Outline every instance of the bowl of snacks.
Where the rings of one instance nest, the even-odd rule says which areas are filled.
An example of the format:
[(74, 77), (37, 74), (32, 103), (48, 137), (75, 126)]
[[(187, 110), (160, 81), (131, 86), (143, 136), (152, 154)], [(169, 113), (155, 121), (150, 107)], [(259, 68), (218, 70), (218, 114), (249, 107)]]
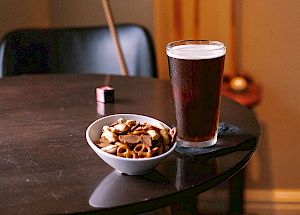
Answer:
[(146, 116), (134, 114), (116, 114), (103, 117), (93, 122), (86, 130), (86, 138), (89, 145), (102, 160), (119, 172), (131, 175), (139, 175), (144, 174), (150, 171), (169, 155), (170, 155), (176, 146), (176, 128), (171, 128), (164, 123), (156, 119)]

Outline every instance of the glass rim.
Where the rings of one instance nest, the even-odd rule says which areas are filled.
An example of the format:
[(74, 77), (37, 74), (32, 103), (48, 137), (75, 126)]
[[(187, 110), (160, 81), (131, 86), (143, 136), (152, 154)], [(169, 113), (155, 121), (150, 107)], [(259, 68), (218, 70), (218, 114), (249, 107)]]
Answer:
[[(217, 50), (226, 49), (226, 45), (223, 43), (219, 41), (213, 40), (205, 40), (200, 39), (202, 40), (179, 40), (167, 43), (166, 50), (171, 51), (174, 46), (181, 45), (193, 44), (206, 45), (216, 45), (216, 47), (205, 51), (212, 51)], [(180, 50), (176, 50), (177, 52), (179, 51), (180, 53)]]

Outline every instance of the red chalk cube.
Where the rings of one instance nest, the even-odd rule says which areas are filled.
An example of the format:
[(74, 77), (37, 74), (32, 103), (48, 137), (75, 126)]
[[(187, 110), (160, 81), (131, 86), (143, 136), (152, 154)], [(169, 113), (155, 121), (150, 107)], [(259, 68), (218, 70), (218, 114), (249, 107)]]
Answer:
[(103, 103), (113, 103), (114, 101), (114, 88), (107, 86), (103, 87), (97, 87), (96, 90), (96, 100)]

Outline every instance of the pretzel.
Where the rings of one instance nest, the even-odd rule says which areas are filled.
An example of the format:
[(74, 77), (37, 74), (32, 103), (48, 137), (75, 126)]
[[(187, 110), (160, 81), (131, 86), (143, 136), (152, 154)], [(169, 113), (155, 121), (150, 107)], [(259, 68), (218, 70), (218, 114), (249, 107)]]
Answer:
[(141, 144), (137, 144), (134, 148), (134, 152), (138, 155), (139, 158), (148, 158), (152, 156), (151, 149), (150, 147), (140, 143)]
[(118, 145), (117, 152), (117, 156), (127, 158), (137, 158), (137, 155), (133, 152), (135, 151), (130, 150), (128, 146), (123, 144), (119, 146)]
[(151, 152), (153, 156), (156, 156), (160, 155), (159, 147), (154, 147), (151, 151)]
[(135, 153), (134, 151), (130, 150), (128, 156), (125, 158), (138, 158), (138, 157)]

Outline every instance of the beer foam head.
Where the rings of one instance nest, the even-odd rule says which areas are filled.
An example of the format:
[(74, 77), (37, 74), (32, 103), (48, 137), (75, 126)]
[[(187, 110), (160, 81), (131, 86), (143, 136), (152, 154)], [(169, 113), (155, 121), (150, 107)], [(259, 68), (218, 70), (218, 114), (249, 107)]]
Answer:
[(193, 60), (206, 59), (211, 59), (219, 57), (225, 55), (226, 51), (226, 47), (223, 43), (203, 44), (188, 44), (173, 46), (172, 43), (167, 46), (167, 55), (174, 58), (181, 59)]

